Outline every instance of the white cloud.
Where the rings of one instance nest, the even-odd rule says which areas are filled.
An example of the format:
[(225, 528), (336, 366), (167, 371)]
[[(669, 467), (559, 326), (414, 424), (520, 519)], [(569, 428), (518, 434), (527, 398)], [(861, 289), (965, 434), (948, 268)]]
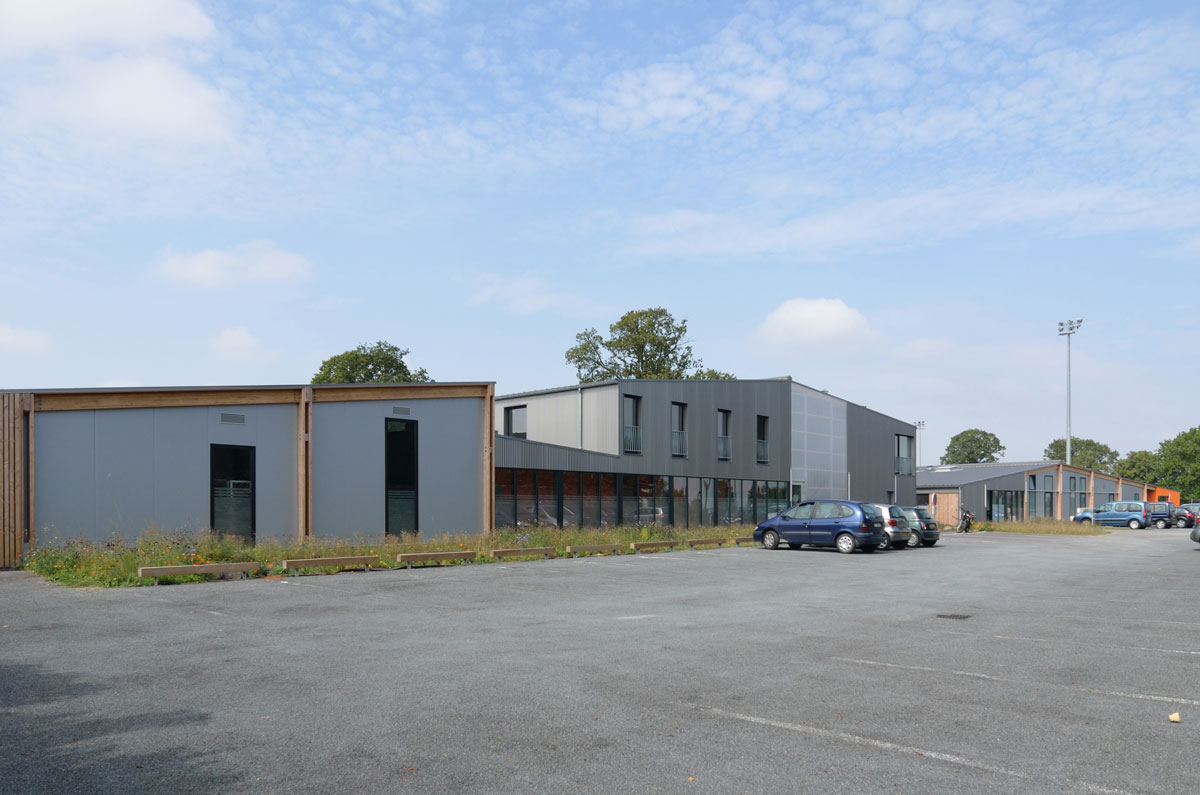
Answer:
[(51, 337), (47, 333), (36, 330), (19, 328), (5, 324), (0, 324), (0, 350), (18, 354), (39, 355), (49, 353), (52, 347)]
[(525, 315), (545, 310), (574, 311), (584, 306), (586, 302), (582, 296), (557, 290), (545, 280), (536, 276), (506, 276), (495, 274), (483, 274), (474, 279), (474, 290), (467, 300), (469, 306), (496, 302), (514, 314)]
[(811, 299), (795, 298), (785, 301), (768, 315), (760, 327), (760, 334), (770, 342), (797, 344), (835, 342), (856, 344), (869, 340), (873, 335), (868, 319), (859, 311), (849, 306), (840, 299), (820, 298)]
[(62, 52), (95, 45), (118, 47), (142, 46), (168, 39), (199, 40), (213, 34), (213, 24), (204, 12), (189, 0), (0, 0), (0, 56), (18, 56), (45, 51)]
[(103, 60), (74, 60), (63, 63), (46, 73), (44, 80), (28, 84), (16, 94), (12, 114), (26, 125), (57, 124), (93, 135), (99, 131), (134, 139), (153, 139), (184, 143), (199, 143), (228, 140), (231, 136), (230, 108), (226, 97), (206, 82), (162, 57), (117, 55)]
[(155, 272), (161, 277), (170, 281), (206, 287), (219, 287), (236, 284), (257, 284), (301, 281), (310, 278), (314, 269), (310, 261), (301, 255), (284, 251), (276, 247), (271, 241), (260, 240), (236, 246), (228, 251), (208, 250), (191, 254), (165, 253), (155, 267)]
[(246, 361), (261, 358), (265, 353), (262, 341), (254, 335), (245, 327), (233, 327), (221, 330), (209, 340), (208, 349), (210, 353), (222, 359)]

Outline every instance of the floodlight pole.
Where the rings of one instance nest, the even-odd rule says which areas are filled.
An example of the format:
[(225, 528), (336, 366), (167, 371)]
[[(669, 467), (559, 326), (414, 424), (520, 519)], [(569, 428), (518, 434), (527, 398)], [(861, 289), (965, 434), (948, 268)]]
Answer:
[(1067, 337), (1067, 410), (1066, 415), (1065, 462), (1069, 467), (1072, 463), (1071, 428), (1071, 337), (1082, 325), (1082, 318), (1058, 323), (1058, 335)]
[(920, 442), (921, 432), (925, 427), (925, 421), (919, 420), (913, 423), (916, 430), (916, 457), (917, 461), (916, 466), (920, 468)]

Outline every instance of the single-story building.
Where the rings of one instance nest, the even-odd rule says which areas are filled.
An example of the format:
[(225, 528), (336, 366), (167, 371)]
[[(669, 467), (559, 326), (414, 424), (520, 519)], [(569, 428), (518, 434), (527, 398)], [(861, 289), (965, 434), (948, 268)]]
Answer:
[(1069, 519), (1086, 508), (1114, 500), (1161, 500), (1179, 503), (1181, 493), (1177, 491), (1055, 461), (1036, 461), (931, 466), (918, 468), (916, 476), (917, 504), (927, 505), (939, 523), (949, 525), (957, 524), (960, 507), (969, 510), (980, 520), (998, 521), (1042, 518)]
[(249, 539), (303, 540), (307, 538), (409, 533), (478, 532), (490, 529), (493, 513), (493, 383), (436, 383), (428, 384), (331, 385), (0, 391), (0, 566), (13, 567), (38, 535), (106, 541), (117, 536), (131, 541), (149, 527), (171, 530), (214, 529)]

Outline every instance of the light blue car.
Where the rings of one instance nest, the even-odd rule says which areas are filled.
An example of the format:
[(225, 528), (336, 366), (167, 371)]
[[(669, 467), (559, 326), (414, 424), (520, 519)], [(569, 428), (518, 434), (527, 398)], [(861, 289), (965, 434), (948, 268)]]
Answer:
[(1150, 511), (1148, 503), (1140, 501), (1119, 501), (1106, 503), (1094, 509), (1085, 510), (1073, 517), (1072, 521), (1089, 524), (1094, 523), (1107, 526), (1127, 526), (1133, 529), (1140, 529), (1146, 527), (1150, 522)]

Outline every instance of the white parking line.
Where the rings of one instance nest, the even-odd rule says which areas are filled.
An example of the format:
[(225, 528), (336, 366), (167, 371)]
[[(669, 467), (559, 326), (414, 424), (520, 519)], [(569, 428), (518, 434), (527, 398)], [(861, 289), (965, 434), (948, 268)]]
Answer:
[(926, 758), (985, 772), (1031, 781), (1039, 781), (1082, 788), (1090, 792), (1104, 793), (1108, 795), (1135, 795), (1127, 791), (1082, 781), (1044, 777), (955, 755), (898, 744), (844, 732), (785, 722), (730, 712), (718, 708), (700, 706), (712, 713), (742, 721), (809, 735), (871, 747), (882, 750), (901, 752), (917, 758)]
[(924, 666), (910, 666), (886, 662), (851, 658), (833, 657), (837, 661), (896, 669), (965, 677), (1011, 684), (1058, 687), (1091, 694), (1195, 706), (1200, 706), (1200, 701), (1175, 697), (1146, 694), (1128, 693), (1120, 691), (1109, 691), (1043, 682), (1012, 679), (975, 672), (936, 668)]
[[(1152, 647), (1121, 646), (1084, 641), (1068, 641), (1067, 642), (1091, 646), (1104, 649), (1128, 651), (1143, 651), (1187, 655), (1200, 655), (1200, 651), (1195, 650)], [(1011, 640), (1040, 643), (1065, 642), (1062, 638), (1051, 639), (1020, 636), (997, 635), (989, 636), (995, 639)], [(976, 633), (960, 632), (946, 630), (939, 630), (940, 633), (956, 636), (977, 638), (990, 637)]]
[(617, 620), (644, 620), (657, 618), (659, 614), (643, 614), (645, 615), (623, 616), (613, 617)]

